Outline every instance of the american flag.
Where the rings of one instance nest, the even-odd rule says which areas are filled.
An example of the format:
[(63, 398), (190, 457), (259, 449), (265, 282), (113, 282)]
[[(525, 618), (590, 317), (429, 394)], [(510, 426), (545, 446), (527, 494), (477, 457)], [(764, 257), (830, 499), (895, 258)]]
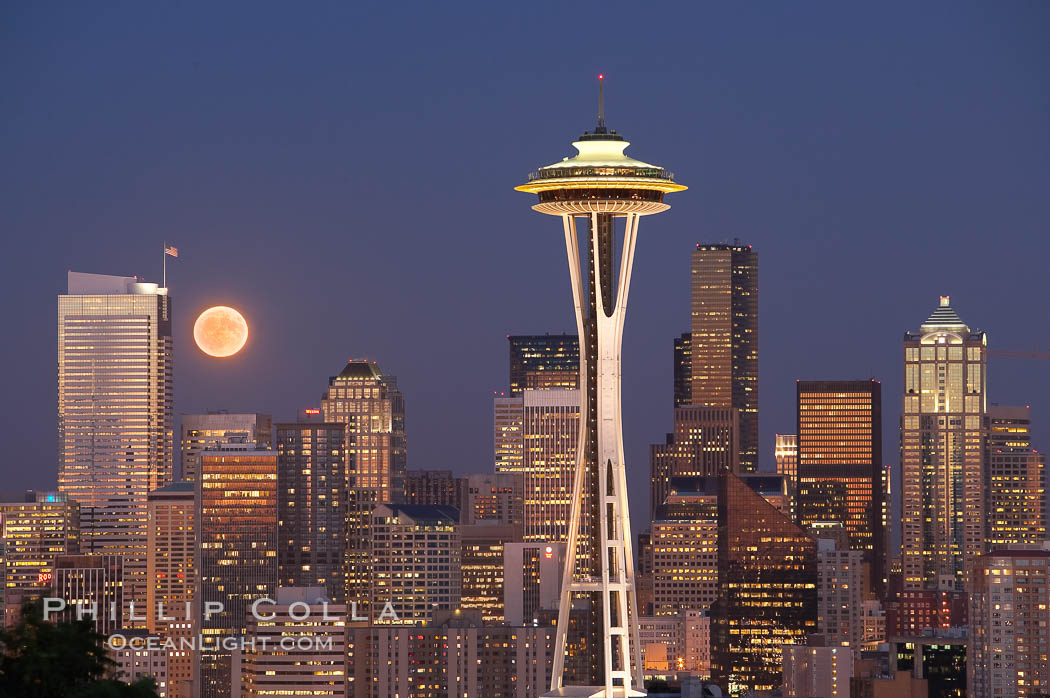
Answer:
[(165, 245), (164, 252), (165, 254), (173, 257), (178, 258), (178, 249), (174, 246), (169, 246)]

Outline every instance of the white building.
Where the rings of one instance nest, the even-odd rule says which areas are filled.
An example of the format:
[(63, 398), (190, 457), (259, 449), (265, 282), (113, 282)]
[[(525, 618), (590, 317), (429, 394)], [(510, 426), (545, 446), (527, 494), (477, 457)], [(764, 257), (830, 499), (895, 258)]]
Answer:
[(147, 493), (173, 480), (173, 351), (171, 305), (166, 288), (131, 277), (68, 272), (68, 293), (58, 296), (58, 490), (80, 504), (81, 554), (120, 554), (125, 556), (125, 597), (141, 609), (146, 603)]
[(504, 545), (504, 607), (505, 623), (513, 626), (533, 624), (540, 609), (556, 609), (559, 603), (565, 552), (565, 542), (528, 542), (524, 543), (511, 543)]
[(254, 646), (245, 649), (243, 661), (244, 683), (247, 698), (260, 698), (264, 696), (297, 695), (324, 696), (344, 698), (347, 694), (346, 668), (347, 606), (328, 603), (324, 587), (282, 587), (277, 590), (275, 605), (265, 604), (259, 606), (260, 619), (249, 620), (248, 637), (254, 639)]

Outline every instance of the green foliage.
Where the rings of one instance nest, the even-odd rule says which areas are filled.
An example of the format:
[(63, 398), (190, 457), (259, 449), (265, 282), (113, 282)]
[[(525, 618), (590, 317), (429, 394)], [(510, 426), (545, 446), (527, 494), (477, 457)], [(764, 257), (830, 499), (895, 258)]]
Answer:
[(58, 622), (44, 621), (42, 602), (27, 602), (22, 608), (20, 621), (10, 629), (0, 630), (0, 698), (157, 698), (156, 687), (152, 679), (141, 680), (131, 685), (105, 678), (115, 664), (105, 653), (104, 637), (95, 631), (91, 621)]

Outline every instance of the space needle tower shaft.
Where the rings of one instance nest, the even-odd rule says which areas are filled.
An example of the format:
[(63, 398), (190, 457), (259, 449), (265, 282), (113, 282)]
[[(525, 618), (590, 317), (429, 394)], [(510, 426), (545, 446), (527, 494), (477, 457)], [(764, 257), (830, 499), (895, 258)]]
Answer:
[[(583, 696), (608, 698), (644, 695), (633, 555), (622, 438), (621, 387), (621, 347), (640, 217), (665, 211), (664, 194), (685, 190), (667, 170), (623, 155), (629, 143), (605, 126), (603, 76), (599, 76), (599, 110), (597, 127), (573, 143), (578, 155), (534, 171), (518, 190), (538, 195), (533, 210), (561, 217), (580, 347), (581, 422), (558, 621), (550, 696)], [(575, 653), (586, 659), (572, 677), (581, 684), (567, 686), (565, 661), (573, 608), (581, 630)], [(620, 243), (619, 269), (615, 269), (615, 247)]]

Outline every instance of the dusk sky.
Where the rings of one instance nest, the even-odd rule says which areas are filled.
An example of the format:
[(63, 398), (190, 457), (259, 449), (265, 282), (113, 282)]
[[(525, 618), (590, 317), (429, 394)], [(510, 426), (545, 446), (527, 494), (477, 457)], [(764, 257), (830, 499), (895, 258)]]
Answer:
[[(1050, 250), (1050, 3), (897, 3), (677, 3), (82, 3), (7, 3), (0, 11), (0, 214), (6, 335), (0, 351), (5, 377), (0, 419), (7, 442), (0, 465), (0, 492), (54, 487), (56, 479), (56, 294), (64, 291), (67, 270), (161, 278), (162, 242), (179, 246), (168, 277), (175, 310), (176, 412), (259, 411), (290, 421), (298, 408), (317, 405), (328, 380), (352, 357), (367, 357), (398, 378), (406, 399), (409, 467), (475, 472), (492, 470), (492, 394), (507, 387), (507, 334), (575, 331), (560, 222), (530, 210), (535, 197), (513, 191), (530, 170), (573, 154), (570, 142), (595, 125), (597, 73), (605, 72), (607, 123), (633, 142), (626, 154), (669, 168), (690, 190), (669, 196), (670, 212), (642, 220), (624, 347), (624, 429), (636, 531), (646, 524), (649, 446), (672, 427), (672, 338), (689, 328), (689, 261), (696, 242), (752, 243), (760, 255), (760, 416), (762, 465), (771, 469), (774, 432), (794, 432), (795, 379), (878, 378), (884, 386), (884, 458), (896, 467), (904, 332), (918, 327), (946, 293), (963, 320), (988, 332), (991, 349), (1049, 352), (1047, 261)], [(1050, 445), (1050, 360), (991, 357), (988, 386), (993, 402), (1032, 405), (1036, 445)], [(239, 308), (252, 328), (248, 346), (232, 360), (206, 357), (192, 343), (195, 315), (216, 303)]]

